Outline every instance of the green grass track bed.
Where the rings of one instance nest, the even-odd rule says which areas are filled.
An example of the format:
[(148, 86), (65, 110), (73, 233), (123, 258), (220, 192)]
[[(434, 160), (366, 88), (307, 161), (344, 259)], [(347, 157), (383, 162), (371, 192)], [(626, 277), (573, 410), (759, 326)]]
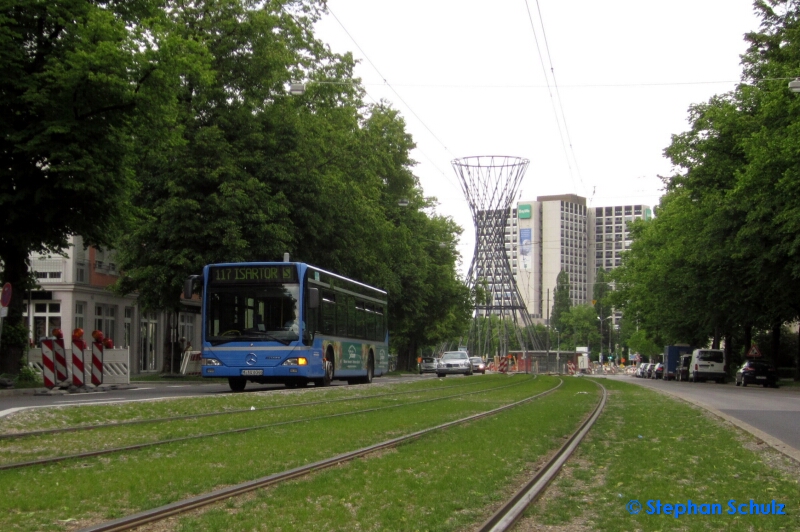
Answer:
[[(36, 435), (0, 440), (0, 465), (25, 462), (57, 456), (73, 455), (89, 452), (218, 433), (224, 431), (263, 427), (258, 430), (271, 430), (272, 425), (314, 419), (325, 415), (344, 414), (379, 408), (390, 410), (408, 404), (440, 399), (469, 392), (484, 394), (502, 402), (508, 393), (519, 395), (521, 391), (513, 389), (522, 385), (528, 379), (521, 377), (514, 379), (460, 379), (468, 385), (444, 385), (432, 380), (426, 388), (413, 387), (409, 390), (399, 387), (404, 393), (396, 395), (365, 394), (354, 397), (344, 392), (342, 398), (330, 393), (305, 395), (305, 401), (284, 404), (286, 394), (276, 394), (275, 405), (269, 406), (268, 399), (259, 401), (260, 406), (255, 410), (245, 410), (217, 416), (151, 422), (144, 425), (110, 425), (89, 431)], [(203, 406), (202, 400), (195, 399), (199, 407)], [(152, 405), (146, 404), (144, 408), (152, 410)], [(487, 398), (474, 397), (483, 401)], [(127, 415), (127, 409), (120, 413)]]
[[(576, 531), (800, 531), (800, 465), (702, 409), (633, 384), (611, 380), (599, 379), (611, 392), (604, 413), (544, 496), (529, 509), (519, 530)], [(740, 515), (738, 505), (751, 502), (770, 504), (772, 500), (785, 505), (785, 515)], [(687, 506), (689, 500), (698, 505), (696, 514), (675, 516), (675, 507), (670, 514), (648, 514), (647, 500), (666, 504)], [(633, 516), (626, 507), (631, 500), (639, 501), (643, 509)], [(720, 504), (721, 515), (701, 514), (715, 509), (701, 504)], [(729, 500), (735, 500), (736, 514), (730, 514)]]
[[(516, 382), (520, 384), (477, 394), (344, 417), (310, 421), (255, 431), (164, 445), (133, 452), (0, 472), (4, 496), (0, 500), (0, 530), (72, 530), (227, 486), (275, 473), (519, 400), (556, 386), (558, 378), (497, 375), (459, 380), (470, 385), (457, 388), (461, 392)], [(402, 458), (406, 452), (419, 453), (412, 461), (421, 460), (418, 472), (409, 476), (381, 473), (379, 486), (366, 486), (368, 496), (384, 492), (394, 494), (401, 483), (417, 477), (425, 478), (449, 492), (455, 485), (472, 486), (442, 507), (429, 503), (428, 487), (418, 487), (416, 506), (432, 513), (431, 522), (438, 521), (451, 528), (471, 519), (472, 495), (481, 492), (484, 502), (502, 498), (494, 487), (508, 481), (557, 444), (562, 434), (568, 434), (597, 399), (596, 385), (570, 380), (558, 392), (500, 415), (442, 432), (370, 459), (357, 461), (330, 472), (337, 483), (346, 469)], [(385, 399), (401, 402), (414, 400), (414, 394)], [(306, 496), (292, 503), (296, 508), (307, 508)], [(343, 493), (339, 488), (325, 491), (327, 497)], [(409, 468), (391, 464), (389, 471), (404, 471)], [(397, 511), (395, 501), (384, 509), (391, 514)], [(564, 403), (564, 413), (547, 406)], [(344, 486), (345, 493), (355, 493), (361, 488)], [(455, 460), (450, 460), (448, 449), (458, 449)], [(326, 472), (313, 476), (313, 483), (325, 478)], [(439, 381), (430, 380), (426, 386), (443, 386)], [(540, 415), (557, 425), (541, 424)], [(331, 502), (328, 510), (335, 513), (338, 503)], [(447, 439), (459, 437), (458, 444)], [(320, 404), (320, 412), (329, 406)], [(151, 430), (148, 425), (137, 430)], [(505, 444), (517, 442), (512, 448)]]

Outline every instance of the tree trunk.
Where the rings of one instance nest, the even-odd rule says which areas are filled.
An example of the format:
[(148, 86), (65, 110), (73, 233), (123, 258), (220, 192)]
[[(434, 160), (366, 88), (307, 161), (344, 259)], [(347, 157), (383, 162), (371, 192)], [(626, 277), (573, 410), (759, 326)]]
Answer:
[(720, 335), (719, 328), (715, 326), (714, 330), (714, 334), (712, 344), (712, 349), (719, 349), (720, 343)]
[(733, 366), (732, 361), (732, 356), (733, 352), (732, 348), (733, 340), (732, 333), (726, 332), (724, 336), (725, 343), (724, 354), (726, 365), (725, 371), (728, 372), (728, 369)]
[(798, 331), (798, 339), (796, 355), (796, 361), (795, 374), (794, 381), (800, 381), (800, 328)]
[(744, 328), (744, 356), (746, 356), (752, 346), (752, 325), (745, 325)]
[(24, 305), (27, 292), (32, 286), (27, 263), (28, 255), (26, 250), (8, 246), (0, 249), (0, 257), (5, 265), (2, 275), (2, 284), (10, 283), (12, 287), (12, 297), (9, 304), (7, 317), (3, 318), (3, 324), (4, 332), (0, 349), (0, 373), (6, 373), (15, 375), (19, 373), (21, 359), (25, 351), (27, 340), (21, 343), (12, 341), (13, 335), (10, 329), (15, 328), (28, 327), (23, 318)]
[(775, 364), (779, 359), (779, 353), (781, 333), (781, 323), (779, 323), (774, 325), (772, 329), (771, 340), (771, 350), (772, 360)]
[(398, 370), (410, 371), (410, 363), (411, 355), (416, 353), (416, 343), (410, 340), (409, 344), (405, 350), (398, 350), (398, 359), (397, 366)]

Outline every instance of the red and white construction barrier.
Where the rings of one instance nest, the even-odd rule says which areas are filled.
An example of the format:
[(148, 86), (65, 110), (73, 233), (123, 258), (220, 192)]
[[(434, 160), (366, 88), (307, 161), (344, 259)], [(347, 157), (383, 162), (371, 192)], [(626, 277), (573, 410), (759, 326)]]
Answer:
[(44, 386), (50, 389), (54, 388), (55, 384), (55, 368), (54, 357), (53, 340), (43, 340), (41, 345), (43, 376)]
[(498, 371), (502, 373), (506, 373), (508, 370), (508, 359), (504, 357), (502, 357), (499, 362), (499, 366)]
[(68, 381), (68, 375), (66, 351), (63, 338), (54, 340), (54, 344), (53, 346), (55, 358), (55, 376), (56, 384), (60, 385)]
[(72, 384), (77, 387), (82, 387), (85, 385), (84, 378), (84, 351), (86, 350), (87, 344), (82, 340), (73, 339), (72, 344)]
[(568, 374), (571, 375), (575, 375), (576, 371), (576, 367), (574, 362), (570, 361), (569, 360), (567, 364)]
[(103, 384), (103, 351), (104, 347), (102, 342), (92, 342), (92, 355), (91, 378), (91, 383), (96, 386)]

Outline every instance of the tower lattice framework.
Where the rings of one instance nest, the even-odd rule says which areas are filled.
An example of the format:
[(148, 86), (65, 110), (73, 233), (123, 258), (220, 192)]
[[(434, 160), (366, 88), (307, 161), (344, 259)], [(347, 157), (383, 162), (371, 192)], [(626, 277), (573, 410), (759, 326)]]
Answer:
[[(510, 208), (529, 164), (529, 159), (505, 156), (472, 156), (453, 160), (451, 164), (459, 178), (465, 196), (470, 206), (476, 232), (474, 255), (468, 273), (467, 283), (477, 295), (468, 342), (470, 353), (476, 356), (490, 357), (496, 355), (504, 355), (516, 345), (523, 351), (542, 349), (541, 344), (536, 337), (531, 319), (516, 283), (505, 249), (505, 229), (508, 223)], [(512, 338), (517, 340), (513, 346)]]

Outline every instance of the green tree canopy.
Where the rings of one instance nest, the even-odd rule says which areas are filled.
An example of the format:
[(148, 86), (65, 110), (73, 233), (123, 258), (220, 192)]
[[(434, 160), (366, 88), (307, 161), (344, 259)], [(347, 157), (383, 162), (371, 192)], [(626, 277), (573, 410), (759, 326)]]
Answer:
[[(5, 222), (0, 237), (0, 260), (3, 266), (3, 280), (15, 286), (7, 322), (21, 326), (24, 289), (32, 287), (27, 261), (31, 252), (62, 252), (71, 235), (81, 234), (86, 244), (108, 245), (118, 233), (121, 212), (125, 211), (133, 180), (127, 164), (133, 143), (131, 121), (137, 112), (159, 113), (163, 94), (169, 92), (169, 75), (163, 70), (169, 61), (162, 54), (160, 24), (164, 15), (159, 2), (143, 0), (127, 2), (74, 0), (54, 2), (21, 0), (5, 2), (0, 15), (0, 69), (4, 73), (0, 82), (0, 207)], [(0, 355), (0, 371), (12, 369), (20, 356), (5, 352)]]

